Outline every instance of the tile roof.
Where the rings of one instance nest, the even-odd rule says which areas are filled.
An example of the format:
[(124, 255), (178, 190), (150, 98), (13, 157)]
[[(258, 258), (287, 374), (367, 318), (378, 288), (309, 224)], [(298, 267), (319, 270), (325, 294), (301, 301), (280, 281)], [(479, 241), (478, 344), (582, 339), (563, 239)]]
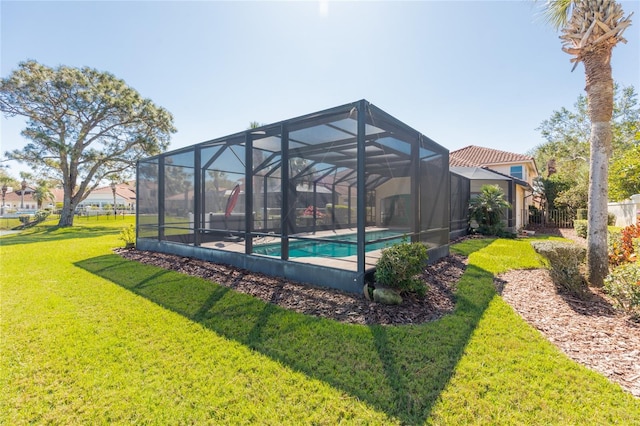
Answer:
[(471, 145), (455, 151), (450, 151), (450, 166), (459, 167), (484, 166), (494, 165), (504, 163), (530, 162), (534, 161), (533, 157), (525, 155), (488, 148)]

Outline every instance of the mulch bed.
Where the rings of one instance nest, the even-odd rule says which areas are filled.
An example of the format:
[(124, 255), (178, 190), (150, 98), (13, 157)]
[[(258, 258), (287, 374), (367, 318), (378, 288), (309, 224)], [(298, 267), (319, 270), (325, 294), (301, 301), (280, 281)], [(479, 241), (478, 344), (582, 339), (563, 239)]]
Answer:
[(364, 294), (354, 294), (332, 289), (312, 286), (233, 267), (185, 257), (146, 251), (118, 249), (118, 253), (125, 258), (210, 280), (224, 286), (296, 312), (353, 324), (379, 324), (388, 325), (417, 324), (435, 320), (454, 310), (456, 284), (464, 272), (466, 265), (466, 258), (458, 255), (451, 255), (438, 261), (426, 268), (422, 276), (429, 286), (429, 290), (424, 298), (404, 294), (402, 305), (385, 305), (365, 299)]

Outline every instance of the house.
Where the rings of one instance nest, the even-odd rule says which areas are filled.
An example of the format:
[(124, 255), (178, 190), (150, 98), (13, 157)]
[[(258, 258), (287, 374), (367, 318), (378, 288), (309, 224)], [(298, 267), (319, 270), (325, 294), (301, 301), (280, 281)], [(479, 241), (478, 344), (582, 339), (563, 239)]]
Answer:
[(135, 210), (136, 196), (135, 189), (135, 184), (132, 185), (128, 183), (115, 184), (115, 187), (110, 185), (100, 186), (91, 191), (83, 201), (77, 207), (90, 207), (97, 209), (103, 209), (108, 206), (113, 208), (114, 204), (114, 199), (118, 210)]
[[(84, 208), (103, 209), (107, 206), (112, 207), (115, 199), (118, 210), (135, 210), (136, 197), (135, 188), (135, 183), (122, 183), (115, 185), (115, 191), (110, 185), (99, 187), (90, 192), (88, 196), (76, 207)], [(32, 212), (38, 209), (38, 203), (34, 197), (35, 189), (27, 185), (24, 190), (24, 195), (21, 188), (15, 189), (9, 186), (3, 196), (3, 203), (2, 214), (13, 214), (17, 212), (25, 211)], [(40, 208), (45, 209), (55, 207), (57, 203), (62, 203), (64, 199), (64, 190), (61, 188), (50, 188), (53, 199), (49, 200), (45, 200)]]
[(491, 184), (501, 186), (512, 208), (506, 214), (507, 227), (512, 230), (524, 228), (528, 223), (529, 213), (529, 206), (534, 205), (533, 188), (535, 179), (540, 175), (533, 157), (525, 155), (488, 148), (471, 145), (455, 151), (450, 152), (449, 160), (450, 172), (458, 176), (468, 179), (470, 183), (470, 198), (477, 194), (483, 185)]

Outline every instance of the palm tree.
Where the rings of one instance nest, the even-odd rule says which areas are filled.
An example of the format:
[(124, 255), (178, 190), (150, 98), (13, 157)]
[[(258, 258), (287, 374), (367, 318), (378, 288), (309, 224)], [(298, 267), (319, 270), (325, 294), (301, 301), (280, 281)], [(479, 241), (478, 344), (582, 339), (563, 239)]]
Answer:
[(37, 204), (38, 209), (40, 209), (44, 201), (54, 201), (55, 199), (54, 194), (52, 193), (48, 184), (45, 180), (40, 180), (37, 187), (33, 193), (33, 197)]
[(580, 62), (584, 63), (588, 104), (588, 112), (591, 123), (590, 144), (589, 201), (588, 219), (587, 256), (588, 281), (593, 285), (601, 286), (608, 272), (607, 233), (608, 165), (611, 149), (612, 134), (611, 123), (613, 108), (613, 82), (610, 61), (613, 47), (620, 42), (627, 42), (621, 35), (630, 24), (630, 15), (625, 18), (621, 6), (613, 0), (548, 0), (545, 11), (548, 21), (562, 32), (563, 51), (574, 56), (571, 60), (574, 64), (573, 71)]
[(505, 214), (505, 210), (511, 207), (510, 203), (505, 200), (505, 195), (502, 189), (497, 185), (483, 185), (477, 197), (473, 198), (470, 202), (470, 218), (475, 220), (479, 225), (479, 232), (483, 234), (494, 235), (498, 235), (503, 228), (502, 220)]

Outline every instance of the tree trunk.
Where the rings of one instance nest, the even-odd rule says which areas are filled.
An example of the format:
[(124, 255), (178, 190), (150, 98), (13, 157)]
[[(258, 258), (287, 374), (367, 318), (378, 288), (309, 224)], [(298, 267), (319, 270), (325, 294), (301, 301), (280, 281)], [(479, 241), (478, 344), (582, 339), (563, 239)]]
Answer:
[(75, 213), (75, 209), (76, 203), (71, 202), (73, 198), (66, 192), (69, 192), (65, 186), (65, 191), (63, 205), (58, 225), (60, 227), (69, 227), (73, 226), (73, 222)]
[(611, 122), (613, 107), (613, 84), (610, 60), (612, 45), (606, 42), (584, 56), (589, 117), (591, 121), (590, 150), (590, 176), (589, 180), (588, 209), (587, 259), (588, 279), (591, 285), (602, 286), (604, 278), (608, 275), (607, 212), (608, 190), (608, 166), (612, 139)]
[(589, 208), (588, 213), (587, 256), (588, 279), (592, 286), (602, 286), (604, 278), (608, 275), (608, 232), (607, 228), (608, 220), (608, 170), (609, 152), (606, 141), (611, 142), (611, 127), (609, 122), (592, 123), (591, 129), (590, 146)]

